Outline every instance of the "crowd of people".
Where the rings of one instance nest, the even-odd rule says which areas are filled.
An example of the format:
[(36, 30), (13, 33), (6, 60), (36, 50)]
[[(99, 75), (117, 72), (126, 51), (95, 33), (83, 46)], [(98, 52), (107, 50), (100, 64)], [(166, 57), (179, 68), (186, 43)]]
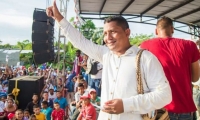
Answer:
[[(84, 54), (81, 54), (81, 50), (77, 50), (75, 59), (72, 63), (68, 62), (68, 63), (72, 64), (73, 67), (71, 71), (67, 71), (63, 74), (61, 70), (57, 74), (57, 69), (53, 69), (49, 66), (45, 64), (44, 68), (31, 66), (29, 68), (21, 67), (13, 67), (9, 66), (3, 67), (6, 69), (0, 69), (0, 76), (2, 88), (1, 93), (2, 91), (1, 100), (2, 100), (1, 105), (1, 112), (0, 117), (6, 119), (21, 119), (26, 120), (30, 119), (45, 120), (64, 120), (62, 119), (82, 120), (82, 117), (86, 117), (93, 120), (97, 119), (99, 111), (100, 102), (101, 84), (100, 85), (102, 70), (102, 65), (98, 62), (92, 59), (88, 58), (88, 56)], [(24, 76), (28, 76), (26, 75), (33, 76), (41, 76), (43, 79), (45, 84), (42, 90), (40, 95), (33, 93), (32, 100), (28, 103), (26, 109), (22, 110), (18, 106), (16, 102), (12, 93), (7, 94), (8, 92), (8, 84), (10, 79), (17, 77)]]
[[(121, 16), (111, 16), (104, 20), (104, 41), (106, 45), (97, 45), (87, 39), (68, 22), (60, 13), (54, 0), (54, 5), (46, 9), (47, 15), (54, 18), (59, 24), (64, 34), (76, 48), (81, 49), (76, 51), (76, 57), (72, 63), (65, 61), (72, 65), (73, 69), (64, 73), (61, 72), (57, 73), (55, 69), (47, 68), (43, 69), (30, 67), (26, 70), (14, 70), (10, 67), (6, 67), (5, 74), (0, 72), (1, 78), (1, 93), (7, 93), (9, 79), (20, 76), (27, 75), (43, 76), (45, 85), (40, 95), (33, 94), (32, 100), (27, 105), (26, 109), (22, 111), (18, 107), (17, 102), (13, 100), (13, 94), (7, 94), (7, 98), (3, 96), (0, 103), (0, 117), (5, 119), (22, 120), (30, 119), (31, 120), (62, 120), (66, 119), (79, 120), (127, 120), (132, 119), (137, 120), (141, 120), (148, 116), (150, 118), (157, 117), (154, 111), (163, 108), (167, 113), (166, 120), (193, 120), (197, 119), (195, 113), (200, 103), (195, 94), (195, 103), (192, 92), (192, 82), (198, 82), (200, 74), (199, 60), (200, 55), (197, 47), (195, 43), (191, 41), (172, 37), (174, 32), (173, 21), (167, 17), (163, 17), (158, 20), (155, 30), (157, 37), (142, 43), (139, 48), (131, 45), (129, 41), (130, 31), (129, 26), (125, 18)], [(139, 58), (138, 55), (141, 49), (146, 49)], [(138, 79), (138, 73), (142, 76), (140, 82)], [(138, 58), (140, 59), (139, 65), (135, 64)], [(194, 85), (195, 89), (199, 89), (199, 85)], [(138, 90), (142, 90), (145, 94), (140, 94)], [(141, 66), (141, 72), (136, 72)], [(140, 87), (139, 82), (143, 83)], [(81, 51), (86, 54), (81, 54)]]

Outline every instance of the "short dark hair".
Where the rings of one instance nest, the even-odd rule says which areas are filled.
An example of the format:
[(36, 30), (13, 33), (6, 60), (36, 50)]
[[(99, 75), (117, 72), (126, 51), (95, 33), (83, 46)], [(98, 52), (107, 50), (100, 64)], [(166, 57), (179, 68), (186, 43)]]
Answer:
[(61, 105), (57, 102), (54, 102), (54, 104), (56, 104)]
[(46, 101), (42, 101), (42, 104), (47, 105), (48, 105), (48, 102)]
[(8, 93), (10, 94), (7, 94), (7, 96), (14, 98), (14, 95), (12, 93)]
[(38, 96), (38, 94), (34, 93), (33, 92), (33, 97), (34, 95)]
[(76, 50), (76, 52), (81, 53), (81, 51), (80, 50)]
[(127, 21), (124, 17), (117, 15), (115, 16), (111, 16), (109, 17), (104, 20), (104, 24), (107, 23), (112, 22), (116, 22), (118, 26), (122, 27), (124, 30), (129, 29), (129, 26)]
[(34, 105), (33, 108), (40, 108), (39, 105)]
[(160, 18), (159, 18), (157, 22), (156, 26), (162, 29), (165, 29), (169, 27), (169, 26), (173, 27), (173, 20), (171, 18), (164, 16)]
[(78, 86), (79, 87), (83, 87), (84, 89), (84, 84), (83, 83), (79, 83)]
[(24, 112), (29, 112), (29, 109), (24, 109)]
[(44, 91), (43, 94), (45, 93), (49, 93), (46, 91)]

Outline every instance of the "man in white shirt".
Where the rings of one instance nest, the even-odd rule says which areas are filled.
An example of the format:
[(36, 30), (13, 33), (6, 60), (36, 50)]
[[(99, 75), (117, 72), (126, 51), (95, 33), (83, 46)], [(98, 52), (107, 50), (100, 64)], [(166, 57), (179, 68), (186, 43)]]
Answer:
[(88, 40), (82, 35), (65, 19), (63, 17), (58, 10), (55, 0), (53, 6), (48, 8), (46, 12), (48, 16), (52, 17), (58, 22), (62, 29), (64, 34), (76, 48), (78, 48), (90, 57), (98, 61), (103, 64), (102, 79), (101, 103), (101, 107), (104, 109), (100, 113), (98, 119), (101, 120), (142, 120), (141, 114), (149, 113), (154, 110), (164, 107), (166, 104), (170, 103), (172, 99), (170, 86), (166, 78), (161, 65), (156, 57), (148, 51), (144, 51), (141, 57), (141, 72), (143, 80), (143, 84), (145, 95), (138, 95), (137, 89), (136, 68), (136, 55), (139, 50), (139, 48), (130, 45), (129, 38), (130, 34), (130, 30), (127, 22), (124, 18), (119, 16), (111, 17), (105, 20), (104, 25), (104, 41), (106, 44), (106, 46), (97, 45), (92, 42)]

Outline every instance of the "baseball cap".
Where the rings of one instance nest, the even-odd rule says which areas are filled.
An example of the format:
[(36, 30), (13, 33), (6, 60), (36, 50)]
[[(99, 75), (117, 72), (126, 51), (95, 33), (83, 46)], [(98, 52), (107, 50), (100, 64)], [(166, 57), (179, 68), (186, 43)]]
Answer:
[(91, 92), (96, 92), (96, 90), (92, 88), (89, 90), (89, 94), (91, 94)]
[(84, 94), (79, 98), (82, 99), (88, 99), (86, 98), (90, 99), (90, 97), (91, 99), (90, 94), (86, 93), (88, 94)]

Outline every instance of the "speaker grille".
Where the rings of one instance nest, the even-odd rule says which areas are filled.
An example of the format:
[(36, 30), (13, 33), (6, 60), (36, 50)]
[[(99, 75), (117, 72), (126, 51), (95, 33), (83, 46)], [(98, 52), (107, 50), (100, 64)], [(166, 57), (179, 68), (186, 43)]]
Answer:
[(34, 10), (33, 16), (32, 33), (32, 48), (34, 55), (33, 54), (34, 60), (34, 62), (37, 64), (41, 64), (46, 62), (53, 61), (54, 59), (54, 25), (55, 21), (51, 18), (49, 18), (46, 14), (46, 13), (45, 9), (38, 9), (38, 8)]

